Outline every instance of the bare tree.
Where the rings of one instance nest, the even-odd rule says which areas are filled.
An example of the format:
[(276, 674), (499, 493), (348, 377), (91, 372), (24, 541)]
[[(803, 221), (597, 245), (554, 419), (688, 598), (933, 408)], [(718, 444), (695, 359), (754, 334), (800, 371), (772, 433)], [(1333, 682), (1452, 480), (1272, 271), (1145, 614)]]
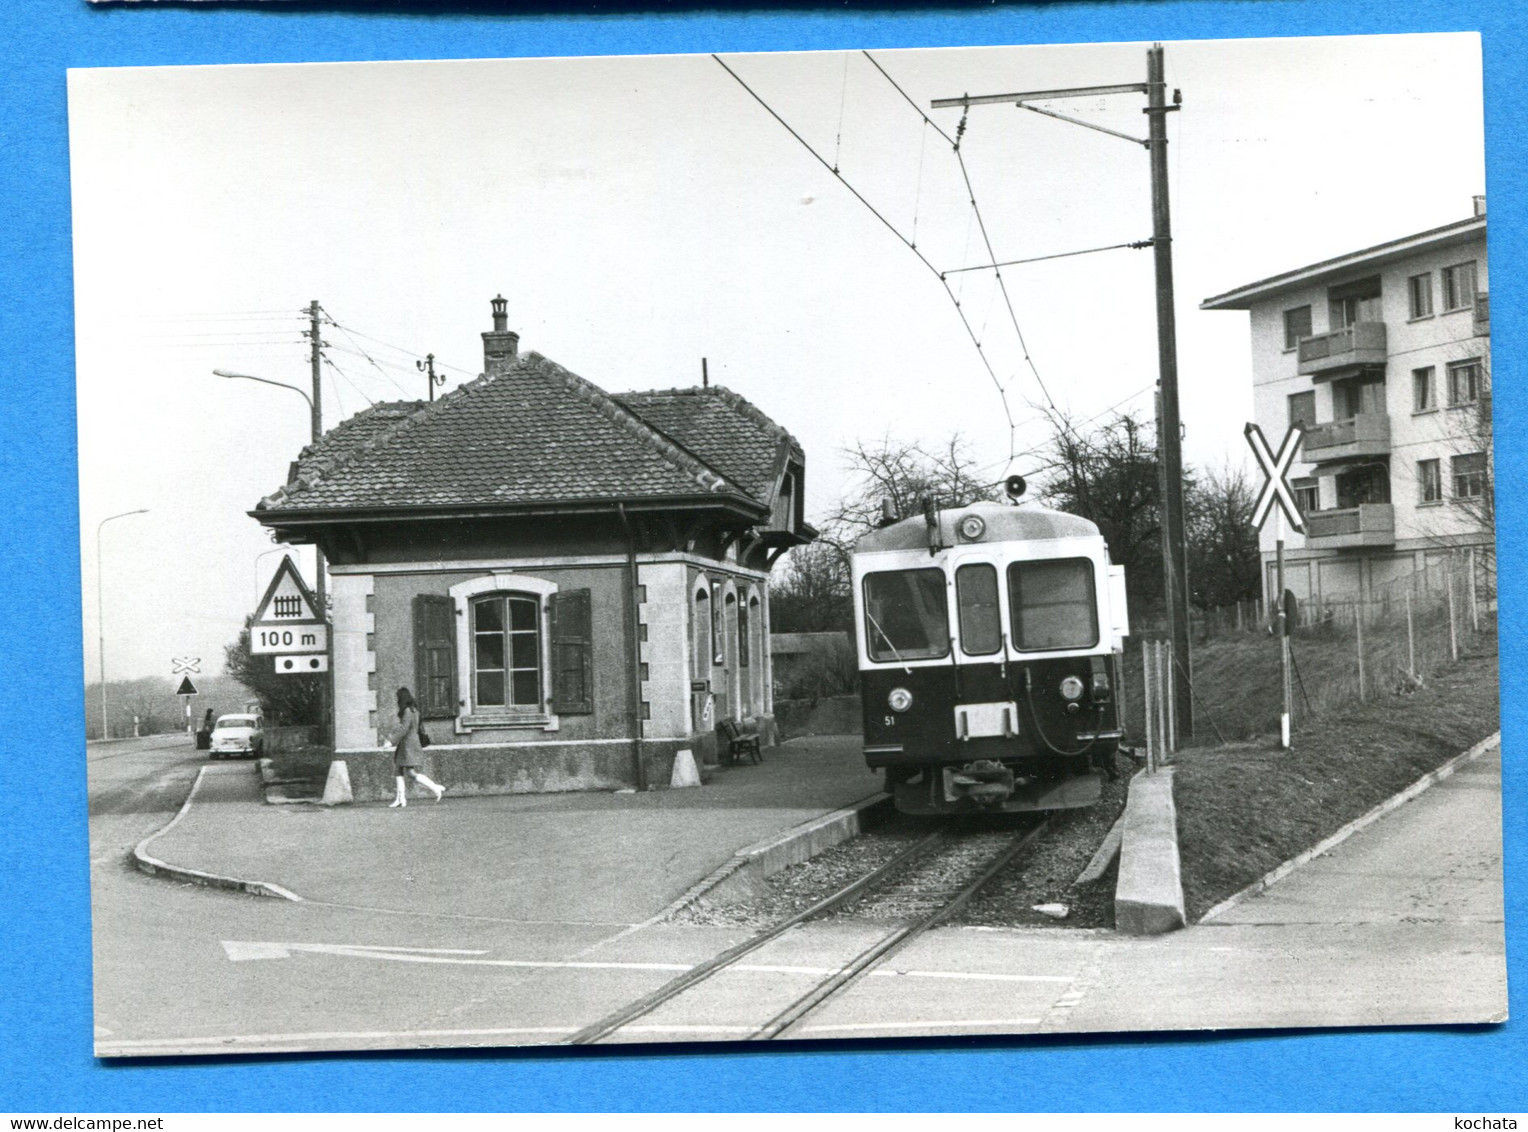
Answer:
[(1260, 551), (1257, 533), (1250, 520), (1257, 495), (1244, 469), (1228, 467), (1208, 472), (1195, 482), (1186, 499), (1188, 545), (1187, 560), (1192, 602), (1200, 608), (1218, 608), (1258, 596), (1260, 592)]
[(967, 442), (957, 433), (935, 448), (885, 437), (874, 443), (860, 442), (841, 451), (848, 460), (852, 484), (838, 511), (825, 522), (824, 529), (840, 539), (850, 540), (876, 528), (881, 522), (883, 501), (889, 501), (896, 517), (903, 518), (920, 513), (926, 498), (942, 508), (959, 507), (972, 502), (995, 499), (998, 485), (984, 480), (974, 462)]

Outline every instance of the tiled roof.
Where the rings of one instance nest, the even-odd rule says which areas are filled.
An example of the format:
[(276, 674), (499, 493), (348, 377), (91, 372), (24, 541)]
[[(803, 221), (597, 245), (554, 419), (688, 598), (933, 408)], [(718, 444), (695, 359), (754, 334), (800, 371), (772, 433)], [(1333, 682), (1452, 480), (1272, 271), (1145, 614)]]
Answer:
[(779, 474), (783, 471), (786, 451), (801, 461), (801, 448), (790, 434), (741, 396), (722, 387), (711, 386), (617, 394), (614, 398), (733, 481), (762, 503), (771, 504)]
[[(591, 383), (536, 353), (527, 353), (503, 370), (470, 381), (431, 404), (400, 402), (372, 408), (332, 430), (299, 460), (296, 479), (259, 503), (260, 511), (486, 506), (653, 498), (745, 496), (760, 500), (752, 482), (737, 482), (685, 445), (678, 444)], [(753, 469), (758, 456), (738, 465)], [(701, 431), (708, 437), (719, 430), (709, 426)]]
[(317, 443), (304, 447), (289, 476), (289, 481), (314, 476), (319, 470), (345, 458), (373, 441), (404, 419), (426, 406), (424, 401), (378, 402), (349, 418), (324, 434)]

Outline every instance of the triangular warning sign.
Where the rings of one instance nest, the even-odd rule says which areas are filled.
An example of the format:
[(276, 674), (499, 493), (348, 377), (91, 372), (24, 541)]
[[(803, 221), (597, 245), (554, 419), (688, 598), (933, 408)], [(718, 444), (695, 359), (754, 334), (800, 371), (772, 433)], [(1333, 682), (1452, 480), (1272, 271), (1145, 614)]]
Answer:
[(277, 569), (254, 615), (253, 623), (316, 623), (324, 620), (317, 611), (317, 601), (301, 577), (291, 556), (285, 556)]
[(197, 690), (191, 680), (189, 675), (184, 677), (175, 694), (182, 696), (193, 696), (198, 694)]

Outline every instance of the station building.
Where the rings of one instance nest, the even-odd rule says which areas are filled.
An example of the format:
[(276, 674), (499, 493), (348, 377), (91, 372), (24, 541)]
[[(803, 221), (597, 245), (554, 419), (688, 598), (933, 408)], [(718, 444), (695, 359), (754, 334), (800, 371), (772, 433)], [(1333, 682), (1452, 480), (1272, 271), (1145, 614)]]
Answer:
[(287, 482), (250, 512), (282, 542), (318, 544), (329, 561), (332, 599), (333, 738), (337, 756), (347, 760), (358, 797), (391, 790), (390, 750), (378, 738), (396, 723), (395, 690), (406, 685), (419, 701), (429, 774), (457, 793), (503, 793), (666, 785), (677, 750), (691, 748), (699, 761), (715, 751), (715, 726), (729, 718), (774, 740), (769, 640), (769, 576), (778, 556), (816, 535), (803, 519), (804, 453), (789, 433), (736, 393), (711, 385), (613, 395), (537, 353), (521, 354), (500, 297), (493, 301), (493, 330), (483, 334), (485, 372), (435, 401), (377, 404), (331, 429), (293, 463)]
[[(1255, 420), (1275, 450), (1291, 424), (1301, 425), (1305, 440), (1290, 475), (1307, 533), (1286, 533), (1286, 587), (1302, 602), (1372, 600), (1389, 583), (1415, 574), (1464, 547), (1483, 564), (1494, 544), (1491, 492), (1489, 305), (1485, 200), (1478, 196), (1470, 218), (1276, 275), (1202, 301), (1201, 309), (1250, 311)], [(1265, 598), (1275, 593), (1275, 522), (1269, 521), (1261, 533)]]

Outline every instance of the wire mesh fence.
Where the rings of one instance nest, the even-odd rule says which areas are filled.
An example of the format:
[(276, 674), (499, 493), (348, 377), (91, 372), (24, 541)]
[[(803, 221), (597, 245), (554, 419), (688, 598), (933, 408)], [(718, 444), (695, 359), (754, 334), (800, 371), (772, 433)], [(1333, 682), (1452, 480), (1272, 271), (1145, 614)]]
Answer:
[[(1299, 604), (1291, 616), (1292, 714), (1294, 726), (1325, 713), (1416, 691), (1433, 675), (1479, 645), (1483, 635), (1494, 633), (1496, 601), (1495, 557), (1480, 548), (1468, 548), (1430, 558), (1425, 569), (1371, 589), (1366, 598), (1324, 598)], [(1188, 681), (1194, 712), (1195, 743), (1277, 735), (1283, 700), (1279, 641), (1259, 601), (1199, 612), (1191, 618), (1192, 666), (1175, 656), (1171, 661), (1175, 679)], [(1122, 692), (1129, 735), (1142, 742), (1147, 722), (1143, 652), (1166, 635), (1159, 626), (1139, 628), (1126, 647)]]

